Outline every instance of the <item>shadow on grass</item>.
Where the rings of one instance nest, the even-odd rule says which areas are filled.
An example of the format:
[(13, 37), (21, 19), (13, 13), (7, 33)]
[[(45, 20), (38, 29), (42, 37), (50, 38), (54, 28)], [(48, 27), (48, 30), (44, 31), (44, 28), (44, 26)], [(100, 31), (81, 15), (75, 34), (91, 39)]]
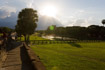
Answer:
[(76, 43), (69, 43), (71, 46), (79, 48), (82, 48), (81, 45), (80, 45)]

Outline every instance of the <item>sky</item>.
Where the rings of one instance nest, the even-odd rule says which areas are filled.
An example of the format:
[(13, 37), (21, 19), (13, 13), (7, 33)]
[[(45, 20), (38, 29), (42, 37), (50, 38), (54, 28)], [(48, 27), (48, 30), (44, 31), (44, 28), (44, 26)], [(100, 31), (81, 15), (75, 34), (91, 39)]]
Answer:
[[(51, 25), (64, 26), (86, 26), (86, 27), (90, 25), (98, 25), (102, 26), (101, 20), (105, 19), (105, 0), (0, 0), (0, 26), (7, 26), (13, 28), (14, 28), (14, 27), (17, 23), (16, 24), (17, 20), (18, 14), (22, 9), (27, 8), (32, 8), (38, 11), (39, 18), (39, 22), (36, 24), (38, 25), (37, 29), (45, 29), (49, 26)], [(43, 10), (47, 5), (47, 7), (50, 6), (54, 6), (52, 7), (56, 8), (56, 15), (53, 16), (53, 17), (45, 15), (43, 15)], [(47, 11), (51, 12), (53, 10)]]

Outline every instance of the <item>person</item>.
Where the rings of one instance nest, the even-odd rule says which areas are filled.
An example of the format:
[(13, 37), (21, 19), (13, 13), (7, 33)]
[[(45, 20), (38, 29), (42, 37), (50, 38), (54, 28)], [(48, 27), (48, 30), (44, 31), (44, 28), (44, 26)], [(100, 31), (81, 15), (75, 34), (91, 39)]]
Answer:
[(9, 49), (7, 50), (12, 49), (12, 40), (11, 31), (8, 35), (7, 42), (8, 48)]
[(1, 32), (3, 33), (2, 38), (3, 42), (2, 45), (4, 49), (6, 49), (7, 37), (7, 36), (5, 32)]

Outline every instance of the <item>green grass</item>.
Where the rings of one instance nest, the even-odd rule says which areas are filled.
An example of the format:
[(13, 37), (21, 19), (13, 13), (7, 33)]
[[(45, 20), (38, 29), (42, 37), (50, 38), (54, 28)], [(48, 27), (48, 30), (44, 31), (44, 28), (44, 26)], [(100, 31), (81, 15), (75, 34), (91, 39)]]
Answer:
[(48, 70), (105, 70), (105, 42), (102, 42), (98, 43), (80, 43), (64, 44), (55, 44), (39, 45), (32, 45), (32, 47), (31, 47), (35, 52), (40, 57), (42, 62), (43, 62), (47, 69)]
[[(47, 40), (49, 39), (44, 39), (44, 38), (32, 35), (30, 36), (30, 40)], [(24, 41), (24, 36), (22, 36), (21, 39), (21, 41)], [(20, 40), (20, 38), (17, 39)]]
[(2, 32), (1, 34), (0, 32), (0, 37), (3, 36)]
[(30, 40), (47, 40), (49, 39), (45, 39), (41, 37), (31, 35), (30, 38)]

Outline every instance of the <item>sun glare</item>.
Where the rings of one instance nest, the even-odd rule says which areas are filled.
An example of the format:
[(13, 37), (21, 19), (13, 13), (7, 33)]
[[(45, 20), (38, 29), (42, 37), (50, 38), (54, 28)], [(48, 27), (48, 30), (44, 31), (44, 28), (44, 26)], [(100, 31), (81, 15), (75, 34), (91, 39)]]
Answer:
[(46, 6), (42, 9), (41, 14), (44, 15), (51, 17), (56, 17), (57, 11), (56, 7), (52, 6)]

